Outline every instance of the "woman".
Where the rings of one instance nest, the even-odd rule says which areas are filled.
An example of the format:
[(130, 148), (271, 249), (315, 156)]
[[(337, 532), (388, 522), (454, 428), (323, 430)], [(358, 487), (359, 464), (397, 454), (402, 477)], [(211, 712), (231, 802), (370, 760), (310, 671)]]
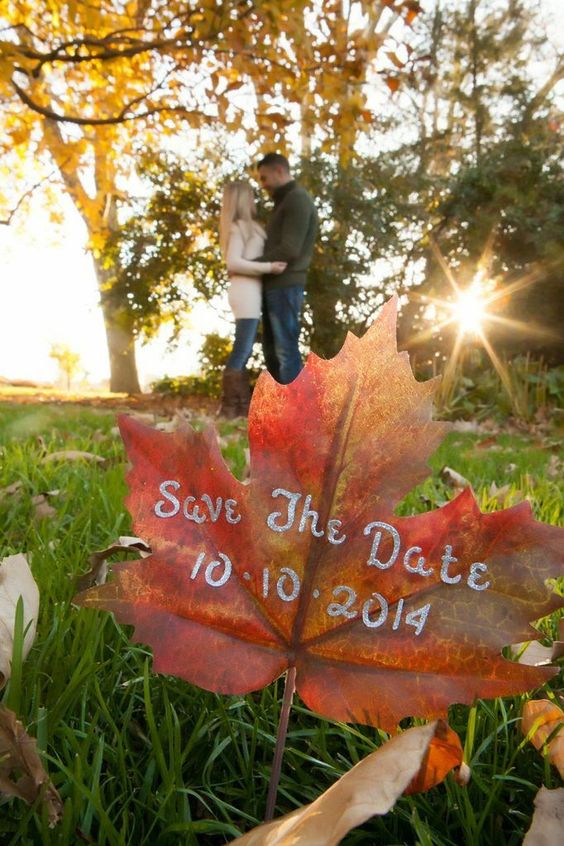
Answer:
[(219, 235), (220, 246), (230, 278), (228, 297), (235, 319), (235, 340), (223, 374), (222, 399), (219, 414), (229, 418), (247, 414), (250, 400), (250, 391), (248, 377), (245, 367), (253, 347), (261, 314), (262, 289), (261, 282), (262, 273), (279, 274), (287, 267), (285, 262), (267, 262), (251, 261), (252, 257), (261, 254), (265, 238), (265, 232), (256, 220), (256, 208), (252, 187), (247, 181), (238, 180), (227, 184), (224, 189), (220, 218)]

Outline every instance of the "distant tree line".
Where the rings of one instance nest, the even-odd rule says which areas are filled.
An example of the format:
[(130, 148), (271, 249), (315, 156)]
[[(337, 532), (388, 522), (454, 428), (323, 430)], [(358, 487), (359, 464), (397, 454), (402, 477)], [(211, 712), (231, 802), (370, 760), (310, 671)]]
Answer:
[[(491, 309), (495, 319), (487, 326), (488, 338), (508, 355), (530, 349), (554, 362), (562, 355), (562, 281), (564, 270), (564, 199), (562, 125), (551, 96), (563, 70), (548, 53), (543, 78), (531, 79), (530, 55), (536, 55), (545, 42), (540, 24), (524, 2), (468, 2), (435, 4), (434, 14), (420, 17), (415, 25), (419, 53), (426, 56), (426, 71), (406, 78), (396, 104), (387, 105), (379, 128), (365, 135), (345, 162), (336, 154), (318, 152), (300, 160), (296, 171), (316, 198), (322, 227), (308, 287), (304, 344), (322, 356), (334, 356), (348, 330), (362, 332), (383, 300), (395, 291), (402, 295), (401, 341), (422, 359), (449, 353), (456, 326), (439, 329), (440, 311), (429, 321), (429, 304), (454, 298), (448, 275), (464, 288), (479, 273), (493, 283), (497, 298)], [(195, 296), (213, 297), (226, 282), (217, 246), (218, 191), (223, 179), (241, 174), (224, 152), (215, 159), (209, 152), (196, 173), (177, 157), (149, 157), (142, 171), (149, 185), (149, 197), (111, 241), (116, 290), (124, 288), (136, 315), (136, 330), (149, 335), (163, 318), (174, 324)]]
[[(240, 3), (166, 4), (140, 2), (128, 29), (121, 3), (103, 0), (104, 26), (89, 6), (40, 18), (42, 4), (19, 4), (21, 22), (11, 22), (0, 48), (0, 100), (9, 106), (2, 121), (10, 141), (4, 167), (11, 177), (32, 159), (42, 180), (54, 165), (59, 179), (85, 221), (98, 277), (112, 363), (112, 389), (133, 391), (138, 387), (133, 340), (151, 336), (165, 323), (177, 335), (194, 300), (219, 295), (227, 283), (216, 240), (221, 182), (241, 174), (241, 157), (232, 157), (233, 138), (252, 158), (267, 146), (294, 153), (298, 176), (317, 198), (322, 223), (307, 296), (303, 343), (324, 357), (335, 354), (348, 330), (362, 332), (380, 304), (394, 291), (401, 295), (400, 341), (421, 359), (449, 354), (455, 327), (440, 328), (441, 314), (430, 319), (430, 304), (453, 298), (449, 275), (464, 287), (480, 272), (499, 292), (494, 315), (514, 323), (493, 322), (487, 327), (493, 343), (509, 354), (528, 348), (554, 361), (562, 354), (562, 277), (564, 270), (564, 205), (562, 121), (555, 104), (555, 87), (564, 75), (563, 58), (552, 48), (539, 13), (524, 0), (437, 0), (425, 14), (413, 0), (355, 4), (364, 15), (357, 24), (345, 15), (345, 4), (322, 4), (315, 34), (308, 30), (308, 3), (265, 4), (262, 11)], [(295, 59), (280, 61), (279, 40), (289, 39), (285, 18), (290, 9), (299, 26), (292, 33)], [(201, 138), (185, 157), (169, 151), (181, 146), (165, 140), (180, 137), (184, 125)], [(250, 120), (235, 104), (240, 93), (257, 102)], [(299, 142), (295, 152), (286, 144), (292, 130)], [(73, 59), (74, 43), (81, 42), (80, 61)]]

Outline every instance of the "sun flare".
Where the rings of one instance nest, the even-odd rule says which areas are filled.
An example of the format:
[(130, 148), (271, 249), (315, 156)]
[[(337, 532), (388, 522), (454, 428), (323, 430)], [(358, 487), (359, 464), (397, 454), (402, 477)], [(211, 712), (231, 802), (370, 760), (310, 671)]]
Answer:
[(485, 293), (480, 284), (473, 284), (468, 289), (459, 292), (456, 301), (450, 305), (453, 319), (458, 325), (460, 333), (466, 335), (481, 335), (483, 330), (483, 324), (487, 317)]

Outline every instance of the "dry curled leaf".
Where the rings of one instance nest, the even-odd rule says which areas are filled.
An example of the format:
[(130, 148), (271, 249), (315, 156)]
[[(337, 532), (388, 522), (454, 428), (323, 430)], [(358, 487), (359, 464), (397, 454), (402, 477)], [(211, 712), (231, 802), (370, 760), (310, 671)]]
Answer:
[(218, 693), (241, 694), (264, 687), (291, 666), (296, 668), (296, 690), (311, 709), (333, 719), (374, 724), (390, 730), (405, 716), (432, 718), (445, 715), (449, 705), (531, 690), (555, 674), (552, 668), (530, 667), (505, 659), (502, 647), (530, 637), (530, 623), (559, 607), (563, 601), (546, 586), (562, 569), (561, 529), (535, 521), (528, 503), (494, 513), (482, 513), (469, 487), (442, 508), (402, 518), (394, 513), (399, 502), (430, 473), (426, 462), (444, 436), (447, 425), (430, 420), (436, 382), (418, 383), (413, 376), (407, 355), (396, 352), (395, 304), (391, 302), (361, 340), (350, 334), (338, 356), (327, 362), (311, 354), (302, 372), (291, 385), (280, 385), (263, 372), (254, 391), (249, 418), (251, 471), (248, 485), (234, 479), (223, 460), (213, 427), (197, 433), (187, 426), (166, 434), (123, 416), (119, 421), (130, 462), (128, 503), (136, 531), (154, 551), (148, 559), (115, 565), (111, 580), (78, 596), (79, 604), (113, 611), (118, 621), (135, 625), (135, 639), (154, 648), (154, 670), (176, 675)]
[(514, 489), (513, 485), (508, 483), (502, 486), (498, 487), (496, 483), (492, 482), (488, 490), (488, 498), (492, 500), (500, 507), (510, 505), (515, 505), (524, 499), (524, 495), (521, 491)]
[(138, 552), (142, 558), (146, 557), (151, 554), (151, 549), (142, 539), (130, 536), (120, 536), (117, 540), (108, 547), (102, 550), (96, 551), (89, 556), (89, 561), (91, 565), (91, 569), (80, 577), (77, 582), (77, 590), (83, 591), (95, 585), (100, 585), (105, 584), (108, 573), (108, 563), (107, 559), (116, 553), (121, 551), (128, 552)]
[(38, 494), (32, 497), (33, 515), (35, 520), (51, 519), (56, 516), (57, 513), (55, 508), (50, 504), (49, 499), (59, 495), (60, 491), (54, 490)]
[(550, 646), (545, 646), (537, 641), (527, 641), (515, 644), (511, 646), (511, 651), (518, 662), (532, 666), (538, 666), (547, 665), (563, 657), (564, 657), (564, 617), (559, 620), (559, 639), (553, 641)]
[(478, 450), (489, 450), (500, 449), (500, 445), (498, 444), (496, 436), (491, 436), (475, 444), (475, 448)]
[(22, 493), (24, 486), (22, 481), (17, 481), (9, 485), (0, 489), (0, 501), (7, 499), (14, 496), (17, 496)]
[(20, 553), (0, 560), (0, 686), (1, 688), (11, 675), (11, 667), (16, 611), (18, 600), (21, 596), (23, 604), (23, 629), (25, 633), (23, 648), (23, 658), (29, 651), (34, 641), (39, 605), (39, 591), (30, 569), (26, 556)]
[(543, 786), (539, 790), (534, 800), (535, 809), (530, 827), (521, 846), (554, 846), (562, 842), (564, 829), (564, 788), (550, 790)]
[(448, 466), (445, 466), (440, 470), (439, 475), (440, 479), (448, 486), (455, 489), (464, 489), (470, 486), (470, 482), (462, 475)]
[(558, 455), (554, 454), (550, 456), (550, 457), (545, 473), (547, 478), (554, 479), (559, 479), (562, 475), (563, 463)]
[(549, 761), (558, 769), (560, 776), (564, 779), (564, 711), (554, 701), (544, 699), (542, 700), (528, 700), (523, 707), (522, 724), (522, 731), (538, 750), (542, 750), (545, 746)]
[(89, 439), (94, 443), (103, 443), (109, 439), (109, 435), (102, 430), (97, 428), (92, 434)]
[(61, 818), (63, 805), (61, 798), (51, 782), (38, 754), (36, 740), (28, 735), (24, 727), (13, 712), (4, 706), (0, 706), (0, 795), (7, 797), (18, 797), (31, 806), (39, 797), (46, 804), (50, 827), (54, 826)]
[(394, 737), (375, 752), (362, 760), (312, 803), (279, 819), (256, 828), (231, 843), (240, 846), (335, 846), (353, 828), (360, 825), (373, 816), (387, 814), (402, 794), (424, 790), (443, 780), (448, 772), (462, 763), (462, 749), (458, 737), (443, 722), (434, 723), (412, 728)]
[(452, 430), (457, 432), (470, 433), (479, 433), (483, 431), (483, 429), (480, 423), (473, 420), (469, 421), (465, 420), (458, 420), (453, 422), (452, 426)]

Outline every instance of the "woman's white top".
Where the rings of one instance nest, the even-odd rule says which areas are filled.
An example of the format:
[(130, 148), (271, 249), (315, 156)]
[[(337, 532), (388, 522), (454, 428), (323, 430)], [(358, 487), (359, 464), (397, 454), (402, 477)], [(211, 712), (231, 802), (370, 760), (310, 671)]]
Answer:
[(252, 222), (248, 228), (238, 221), (231, 226), (226, 258), (226, 263), (230, 278), (228, 293), (229, 303), (236, 319), (259, 319), (261, 315), (262, 285), (260, 277), (264, 274), (272, 271), (272, 262), (260, 262), (250, 260), (262, 253), (266, 236), (264, 231), (258, 223)]

